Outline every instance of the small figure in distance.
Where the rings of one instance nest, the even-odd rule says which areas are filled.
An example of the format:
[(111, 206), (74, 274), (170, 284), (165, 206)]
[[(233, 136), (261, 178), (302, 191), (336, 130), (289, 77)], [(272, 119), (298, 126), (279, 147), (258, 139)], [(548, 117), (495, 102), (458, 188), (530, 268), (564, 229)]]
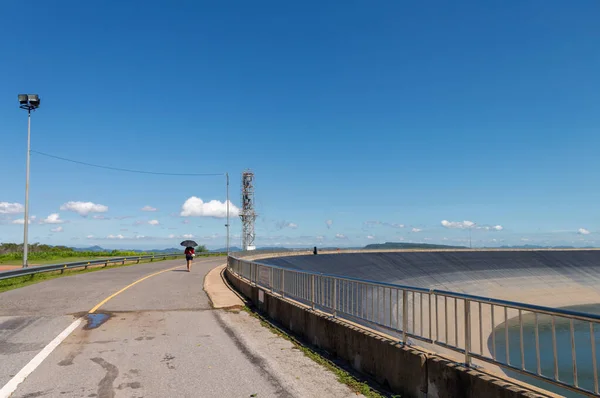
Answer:
[(195, 255), (195, 252), (193, 247), (187, 247), (184, 252), (186, 257), (187, 267), (188, 272), (191, 272), (191, 266), (193, 259)]
[(313, 250), (313, 254), (316, 255), (318, 254), (317, 247), (315, 246)]

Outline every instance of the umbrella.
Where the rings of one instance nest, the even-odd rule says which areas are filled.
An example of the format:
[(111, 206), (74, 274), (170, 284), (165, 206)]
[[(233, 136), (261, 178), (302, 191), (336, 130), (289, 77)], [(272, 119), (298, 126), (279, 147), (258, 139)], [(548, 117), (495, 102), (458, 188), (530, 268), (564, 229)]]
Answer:
[(195, 247), (199, 245), (194, 241), (192, 240), (186, 240), (182, 242), (181, 241), (181, 246), (188, 247)]

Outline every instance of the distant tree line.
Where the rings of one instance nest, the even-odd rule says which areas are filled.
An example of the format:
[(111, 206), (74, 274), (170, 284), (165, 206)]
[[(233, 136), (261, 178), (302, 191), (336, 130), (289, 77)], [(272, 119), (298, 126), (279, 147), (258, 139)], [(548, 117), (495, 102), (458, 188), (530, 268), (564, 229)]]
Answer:
[[(28, 259), (33, 260), (48, 260), (75, 257), (117, 257), (143, 255), (147, 253), (129, 251), (121, 251), (117, 250), (107, 251), (78, 251), (72, 248), (64, 246), (53, 246), (44, 244), (34, 243), (28, 245)], [(9, 243), (0, 243), (0, 262), (15, 260), (21, 260), (23, 257), (23, 244)]]

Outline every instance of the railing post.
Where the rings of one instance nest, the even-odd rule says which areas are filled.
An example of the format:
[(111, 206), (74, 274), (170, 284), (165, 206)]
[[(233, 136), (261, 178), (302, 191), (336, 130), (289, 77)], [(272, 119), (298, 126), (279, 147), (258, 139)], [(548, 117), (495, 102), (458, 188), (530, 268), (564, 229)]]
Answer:
[(406, 290), (402, 290), (403, 304), (403, 314), (402, 341), (405, 346), (407, 343), (407, 339), (408, 317), (408, 294)]
[(464, 304), (465, 328), (465, 363), (467, 367), (471, 366), (470, 350), (471, 348), (471, 333), (470, 310), (470, 300), (465, 299), (463, 300)]
[(337, 279), (333, 279), (333, 300), (332, 304), (333, 310), (333, 317), (336, 317), (337, 313)]
[(314, 311), (315, 307), (315, 277), (313, 273), (311, 276), (311, 302), (312, 308)]
[(281, 296), (284, 297), (285, 295), (285, 287), (284, 289), (285, 277), (284, 279), (285, 270), (283, 269), (281, 269)]
[(271, 293), (273, 293), (274, 287), (274, 274), (273, 267), (271, 267), (270, 270), (270, 287)]

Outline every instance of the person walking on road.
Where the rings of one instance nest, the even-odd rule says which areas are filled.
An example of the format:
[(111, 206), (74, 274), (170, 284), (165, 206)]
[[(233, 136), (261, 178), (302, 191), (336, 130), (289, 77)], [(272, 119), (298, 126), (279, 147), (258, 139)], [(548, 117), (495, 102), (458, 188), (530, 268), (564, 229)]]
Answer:
[(187, 247), (184, 252), (186, 257), (187, 267), (187, 271), (190, 272), (191, 272), (191, 267), (193, 259), (195, 255), (195, 252), (193, 247)]

